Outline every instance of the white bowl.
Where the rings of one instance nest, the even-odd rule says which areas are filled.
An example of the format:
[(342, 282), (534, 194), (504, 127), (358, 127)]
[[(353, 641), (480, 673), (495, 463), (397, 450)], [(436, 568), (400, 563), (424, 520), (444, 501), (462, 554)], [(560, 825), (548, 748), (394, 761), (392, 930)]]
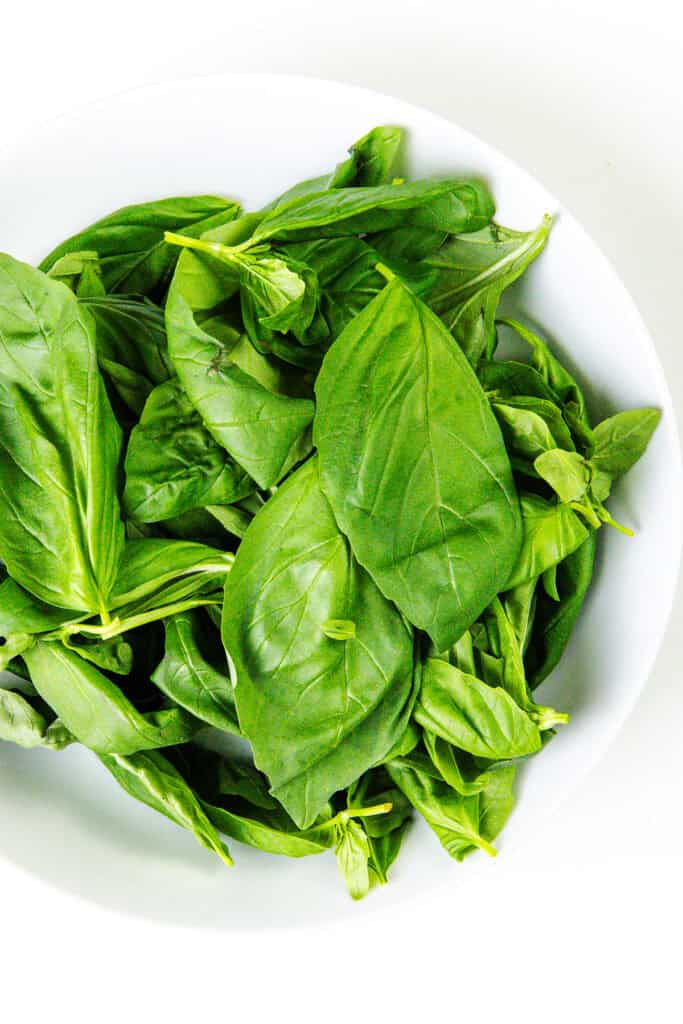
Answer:
[[(498, 220), (514, 228), (533, 228), (547, 210), (557, 218), (548, 247), (515, 291), (511, 301), (540, 325), (586, 388), (594, 415), (640, 405), (660, 406), (664, 416), (646, 456), (617, 488), (611, 506), (614, 517), (637, 530), (633, 540), (603, 528), (595, 583), (568, 652), (558, 670), (541, 691), (543, 701), (571, 711), (572, 722), (524, 772), (518, 804), (501, 842), (502, 851), (530, 842), (543, 820), (595, 763), (621, 725), (650, 672), (669, 615), (678, 570), (681, 510), (680, 454), (670, 396), (652, 342), (628, 294), (599, 250), (575, 220), (529, 175), (499, 153), (448, 121), (398, 100), (336, 83), (268, 75), (225, 75), (146, 88), (98, 102), (40, 128), (4, 162), (0, 195), (0, 248), (35, 263), (60, 240), (120, 205), (168, 195), (212, 192), (237, 197), (254, 209), (298, 180), (325, 172), (343, 157), (346, 146), (377, 123), (396, 123), (408, 129), (411, 176), (476, 172), (488, 180), (498, 203)], [(351, 914), (357, 917), (419, 894), (428, 886), (464, 885), (477, 871), (473, 860), (460, 866), (450, 861), (428, 829), (413, 829), (386, 886), (357, 906), (348, 899), (331, 855), (290, 862), (232, 843), (237, 866), (229, 872), (179, 828), (125, 796), (89, 752), (77, 747), (58, 754), (0, 745), (0, 854), (48, 882), (112, 908), (179, 923), (236, 928), (303, 923)]]

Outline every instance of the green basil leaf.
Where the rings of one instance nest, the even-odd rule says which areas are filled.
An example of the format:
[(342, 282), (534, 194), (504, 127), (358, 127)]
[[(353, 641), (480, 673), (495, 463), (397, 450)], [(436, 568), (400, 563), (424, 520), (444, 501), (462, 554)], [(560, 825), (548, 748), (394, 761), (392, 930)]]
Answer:
[(552, 221), (547, 215), (538, 228), (530, 232), (513, 231), (492, 223), (477, 232), (459, 235), (448, 240), (438, 251), (427, 258), (427, 262), (440, 270), (440, 276), (429, 296), (429, 304), (443, 320), (474, 366), (485, 355), (490, 358), (496, 346), (495, 320), (502, 292), (516, 280), (539, 254), (546, 244)]
[(592, 443), (592, 433), (583, 392), (572, 375), (553, 354), (548, 346), (539, 336), (517, 321), (509, 318), (500, 318), (497, 322), (514, 330), (518, 336), (532, 348), (532, 363), (564, 406), (567, 417), (571, 420), (573, 429), (581, 448), (585, 448)]
[(491, 400), (504, 402), (522, 396), (539, 398), (557, 406), (559, 398), (546, 382), (544, 377), (535, 367), (513, 360), (488, 360), (482, 359), (477, 366), (477, 374), (483, 388), (490, 393)]
[(182, 774), (202, 800), (202, 804), (208, 816), (220, 831), (231, 838), (266, 852), (296, 858), (326, 852), (333, 844), (332, 829), (300, 831), (274, 798), (268, 794), (266, 778), (249, 764), (237, 762), (194, 745), (186, 745), (168, 753)]
[(544, 452), (535, 459), (534, 466), (539, 476), (546, 481), (558, 496), (561, 502), (567, 503), (580, 501), (586, 494), (591, 480), (590, 466), (582, 456), (574, 452), (568, 452), (558, 448), (554, 448)]
[(465, 797), (452, 789), (444, 782), (434, 778), (414, 764), (401, 760), (395, 760), (387, 765), (387, 770), (392, 779), (435, 833), (444, 849), (457, 861), (462, 861), (465, 856), (476, 848), (481, 849), (495, 857), (496, 851), (480, 828), (480, 794)]
[(167, 817), (181, 827), (191, 832), (202, 846), (215, 853), (230, 867), (233, 862), (227, 847), (223, 844), (218, 833), (206, 814), (200, 802), (175, 767), (159, 751), (144, 751), (129, 755), (115, 754), (100, 756), (100, 760), (124, 790), (131, 796)]
[(6, 639), (14, 634), (20, 633), (32, 635), (51, 631), (66, 623), (77, 621), (83, 617), (82, 613), (53, 607), (40, 601), (9, 577), (0, 584), (0, 636)]
[(176, 378), (156, 387), (147, 400), (138, 425), (133, 430), (129, 440), (125, 463), (126, 483), (124, 493), (124, 506), (128, 515), (139, 522), (158, 522), (210, 504), (218, 505), (229, 504), (247, 496), (255, 487), (246, 473), (210, 435)]
[(418, 181), (404, 184), (327, 190), (297, 197), (269, 211), (256, 228), (252, 237), (254, 243), (270, 240), (303, 240), (307, 238), (334, 237), (380, 231), (406, 225), (435, 228), (454, 233), (477, 230), (487, 224), (494, 212), (494, 205), (488, 190), (478, 181), (446, 180), (442, 181)]
[(268, 853), (298, 858), (323, 853), (331, 847), (331, 837), (327, 834), (310, 831), (301, 831), (294, 828), (290, 831), (276, 827), (268, 822), (260, 820), (261, 812), (256, 808), (251, 808), (249, 814), (239, 814), (220, 806), (204, 803), (204, 808), (209, 818), (221, 832), (231, 838)]
[(521, 529), (518, 501), (500, 431), (472, 369), (437, 317), (398, 280), (394, 280), (352, 321), (327, 354), (315, 387), (318, 403), (313, 436), (319, 452), (322, 487), (358, 561), (368, 570), (383, 593), (394, 601), (412, 623), (427, 631), (440, 651), (455, 641), (503, 586), (518, 555)]
[(565, 504), (547, 501), (538, 496), (528, 494), (521, 497), (522, 518), (524, 531), (522, 546), (516, 563), (504, 586), (506, 590), (536, 578), (554, 565), (562, 561), (587, 539), (589, 531), (575, 512)]
[(107, 292), (150, 294), (157, 293), (170, 279), (177, 257), (177, 250), (164, 242), (164, 232), (169, 231), (181, 232), (188, 235), (199, 235), (214, 225), (235, 219), (241, 210), (235, 202), (214, 196), (174, 197), (124, 207), (115, 211), (57, 246), (40, 264), (40, 270), (49, 271), (60, 258), (68, 253), (90, 250), (98, 254), (103, 279)]
[[(145, 376), (130, 369), (122, 364), (100, 357), (98, 361), (99, 367), (108, 383), (112, 386), (126, 407), (137, 417), (141, 415), (145, 404), (153, 389), (153, 385)], [(125, 426), (124, 418), (119, 417), (120, 422)]]
[(353, 144), (349, 149), (350, 157), (338, 165), (330, 179), (327, 187), (334, 188), (384, 185), (390, 183), (393, 171), (404, 137), (403, 129), (395, 126), (377, 126)]
[(12, 742), (25, 748), (45, 747), (49, 749), (61, 749), (70, 743), (72, 738), (66, 734), (58, 738), (56, 730), (49, 725), (44, 715), (33, 706), (24, 694), (12, 690), (0, 688), (0, 741)]
[(502, 402), (495, 401), (491, 405), (500, 425), (508, 450), (530, 459), (534, 459), (539, 455), (556, 447), (556, 441), (550, 428), (544, 418), (532, 409), (512, 406)]
[(87, 296), (103, 296), (106, 292), (101, 271), (98, 254), (92, 251), (84, 251), (70, 253), (58, 259), (49, 271), (49, 276), (64, 283), (80, 298)]
[[(331, 794), (351, 783), (362, 771), (381, 761), (405, 731), (412, 705), (413, 645), (410, 629), (355, 560), (319, 487), (317, 463), (312, 459), (297, 470), (256, 515), (243, 540), (226, 584), (223, 620), (223, 641), (236, 669), (235, 697), (240, 724), (252, 745), (256, 765), (270, 777), (272, 791), (301, 829), (310, 826)], [(349, 619), (357, 623), (356, 638), (343, 641), (328, 640), (320, 626), (329, 619)]]
[(425, 747), (433, 764), (443, 779), (450, 787), (463, 796), (471, 796), (481, 792), (491, 782), (493, 774), (498, 770), (495, 766), (490, 769), (482, 770), (477, 767), (473, 759), (433, 732), (425, 730), (423, 737)]
[(184, 743), (196, 733), (201, 723), (179, 708), (174, 708), (141, 714), (116, 685), (78, 654), (59, 643), (39, 641), (23, 654), (36, 690), (59, 717), (64, 725), (82, 744), (99, 753), (131, 754), (137, 751)]
[(42, 601), (58, 607), (105, 613), (124, 541), (116, 490), (121, 437), (98, 373), (92, 321), (66, 286), (7, 256), (0, 256), (0, 468), (4, 479), (0, 494), (0, 554), (14, 579)]
[(594, 442), (590, 456), (592, 464), (596, 469), (614, 479), (624, 474), (642, 457), (661, 418), (661, 412), (654, 408), (642, 408), (621, 412), (603, 421), (596, 426), (593, 433)]
[(196, 324), (192, 311), (183, 296), (172, 285), (167, 305), (167, 323), (170, 351), (182, 385), (191, 401), (201, 416), (208, 431), (232, 456), (261, 487), (271, 487), (297, 461), (304, 457), (310, 447), (307, 432), (313, 417), (312, 401), (273, 393), (234, 363), (223, 345)]
[(592, 579), (597, 539), (596, 533), (592, 532), (576, 550), (557, 565), (557, 588), (560, 599), (559, 604), (539, 593), (531, 643), (526, 648), (525, 659), (530, 685), (536, 688), (556, 666), (565, 650), (577, 621)]
[(125, 676), (129, 675), (133, 666), (133, 651), (130, 645), (119, 636), (102, 640), (83, 640), (77, 644), (68, 634), (61, 637), (61, 642), (68, 648), (76, 652), (80, 657), (106, 671)]
[(349, 893), (355, 901), (364, 898), (370, 890), (371, 882), (369, 867), (370, 847), (367, 835), (359, 823), (351, 819), (337, 827), (336, 832), (335, 853), (340, 872), (346, 884)]
[(415, 719), (422, 726), (460, 749), (475, 755), (495, 760), (523, 756), (536, 752), (542, 746), (539, 730), (529, 716), (504, 689), (489, 686), (478, 679), (441, 660), (428, 658), (423, 671), (421, 691), (415, 710)]
[(127, 296), (108, 295), (80, 299), (94, 320), (95, 326), (98, 361), (101, 369), (111, 381), (126, 405), (139, 415), (145, 399), (156, 384), (161, 384), (175, 374), (168, 352), (163, 310), (146, 299), (142, 300)]
[(522, 653), (527, 651), (535, 619), (537, 595), (537, 579), (531, 579), (506, 592), (503, 598), (504, 610), (515, 632)]
[(200, 719), (221, 730), (240, 734), (235, 708), (233, 688), (229, 677), (227, 663), (219, 668), (206, 657), (203, 650), (203, 633), (202, 620), (198, 612), (191, 611), (175, 616), (165, 622), (165, 651), (164, 658), (152, 675), (152, 680), (159, 689), (176, 703)]
[[(111, 598), (111, 610), (118, 610), (162, 593), (167, 594), (167, 585), (185, 577), (193, 577), (196, 585), (202, 585), (203, 580), (213, 579), (217, 573), (221, 578), (230, 571), (234, 556), (230, 553), (191, 541), (150, 538), (128, 541), (125, 545), (115, 586)], [(178, 598), (178, 593), (174, 592), (174, 599)], [(183, 597), (189, 592), (183, 591)]]

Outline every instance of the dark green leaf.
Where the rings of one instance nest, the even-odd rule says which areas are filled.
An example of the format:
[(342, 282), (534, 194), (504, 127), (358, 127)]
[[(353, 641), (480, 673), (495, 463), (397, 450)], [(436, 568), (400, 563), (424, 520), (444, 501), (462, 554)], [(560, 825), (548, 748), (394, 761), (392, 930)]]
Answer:
[(172, 286), (167, 306), (167, 323), (171, 355), (186, 393), (201, 416), (208, 431), (233, 457), (261, 487), (270, 487), (297, 461), (304, 457), (311, 445), (306, 435), (314, 414), (312, 401), (273, 393), (234, 363), (225, 347), (196, 324), (192, 311), (183, 296)]
[(173, 617), (165, 623), (166, 644), (164, 658), (153, 674), (152, 680), (158, 688), (176, 703), (204, 721), (219, 729), (240, 734), (235, 708), (233, 690), (224, 656), (220, 668), (208, 660), (203, 650), (203, 625), (199, 612), (191, 611)]
[(481, 795), (463, 796), (416, 765), (402, 760), (396, 760), (386, 766), (393, 781), (404, 793), (410, 802), (424, 818), (450, 856), (459, 861), (476, 848), (482, 849), (490, 855), (495, 856), (496, 852), (482, 832), (480, 825), (480, 807)]
[[(269, 776), (273, 792), (302, 829), (312, 824), (329, 795), (350, 784), (363, 770), (382, 760), (403, 733), (411, 710), (413, 645), (410, 630), (355, 561), (319, 487), (316, 460), (309, 461), (293, 475), (255, 517), (242, 542), (226, 585), (223, 624), (224, 644), (236, 667), (236, 701), (240, 723), (254, 750), (255, 763)], [(322, 624), (332, 618), (350, 619), (358, 624), (355, 639), (332, 641), (323, 634)]]
[(90, 250), (98, 254), (104, 282), (107, 292), (150, 294), (157, 293), (169, 280), (177, 258), (177, 250), (164, 243), (165, 231), (175, 231), (190, 235), (199, 235), (214, 225), (233, 220), (239, 213), (239, 206), (232, 201), (213, 196), (192, 197), (173, 197), (121, 208), (65, 241), (51, 252), (40, 264), (41, 270), (49, 270), (59, 258), (69, 253)]
[(124, 494), (124, 505), (128, 515), (139, 522), (155, 522), (179, 516), (185, 512), (208, 505), (229, 504), (245, 497), (254, 489), (254, 485), (246, 473), (210, 435), (176, 378), (154, 388), (147, 401), (138, 424), (133, 430), (129, 440), (125, 463), (126, 483)]
[(395, 126), (379, 126), (374, 128), (351, 146), (349, 150), (350, 157), (336, 167), (327, 187), (332, 188), (389, 185), (404, 135), (403, 130)]
[(518, 553), (521, 535), (518, 502), (499, 428), (469, 364), (436, 316), (396, 279), (385, 288), (345, 330), (327, 354), (316, 387), (318, 405), (313, 435), (320, 454), (321, 482), (341, 528), (348, 536), (357, 559), (368, 569), (382, 591), (395, 602), (411, 622), (428, 632), (439, 650), (447, 648), (467, 628), (506, 581)]
[(303, 240), (307, 238), (335, 237), (379, 231), (406, 225), (439, 229), (452, 233), (478, 230), (488, 223), (494, 211), (494, 204), (486, 188), (477, 181), (446, 180), (442, 181), (418, 181), (404, 184), (321, 191), (290, 200), (268, 213), (257, 226), (252, 237), (254, 243), (270, 240)]
[(534, 624), (532, 640), (526, 650), (525, 661), (531, 687), (538, 686), (556, 666), (565, 650), (584, 602), (592, 579), (597, 535), (591, 532), (585, 541), (557, 566), (557, 588), (560, 600), (559, 604), (540, 593)]

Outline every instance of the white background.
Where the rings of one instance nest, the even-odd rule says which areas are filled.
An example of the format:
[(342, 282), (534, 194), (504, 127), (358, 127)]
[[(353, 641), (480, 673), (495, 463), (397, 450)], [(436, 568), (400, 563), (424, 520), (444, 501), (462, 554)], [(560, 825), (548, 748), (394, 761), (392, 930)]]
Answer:
[[(435, 1012), (479, 1024), (494, 1020), (676, 1021), (680, 1019), (683, 805), (683, 701), (679, 655), (683, 610), (680, 599), (665, 645), (643, 696), (610, 752), (522, 855), (508, 848), (487, 873), (488, 885), (443, 892), (364, 919), (362, 930), (348, 923), (311, 930), (237, 935), (164, 928), (83, 905), (0, 863), (0, 970), (4, 1019), (31, 1020), (62, 1013), (71, 1021), (158, 1018), (295, 1019), (419, 1019)], [(661, 0), (635, 4), (602, 0), (401, 2), (380, 0), (205, 2), (42, 3), (31, 0), (4, 8), (0, 73), (3, 142), (12, 146), (37, 122), (93, 98), (159, 80), (231, 70), (301, 73), (358, 83), (426, 106), (474, 131), (531, 171), (573, 211), (609, 256), (635, 299), (653, 335), (679, 410), (683, 409), (683, 365), (680, 304), (683, 256), (683, 46), (677, 5)], [(230, 131), (229, 109), (215, 139)]]

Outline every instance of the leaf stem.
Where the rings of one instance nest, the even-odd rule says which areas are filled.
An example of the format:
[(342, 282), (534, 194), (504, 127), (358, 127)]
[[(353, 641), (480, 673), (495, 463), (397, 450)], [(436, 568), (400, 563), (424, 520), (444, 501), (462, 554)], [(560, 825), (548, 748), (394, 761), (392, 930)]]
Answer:
[(173, 232), (165, 231), (163, 240), (168, 244), (191, 249), (208, 254), (220, 259), (231, 259), (236, 254), (249, 248), (250, 240), (234, 246), (227, 246), (221, 243), (200, 238), (194, 238), (188, 235), (184, 235)]
[(375, 270), (379, 273), (389, 282), (395, 279), (397, 275), (385, 264), (379, 261), (375, 265)]
[(634, 531), (629, 528), (624, 526), (613, 519), (605, 507), (602, 505), (598, 513), (601, 520), (608, 525), (612, 526), (614, 528), (619, 532), (627, 536), (632, 537), (634, 536)]
[(345, 824), (352, 818), (359, 818), (375, 816), (382, 814), (389, 813), (392, 809), (394, 805), (390, 802), (380, 804), (363, 808), (348, 808), (339, 812), (339, 813), (327, 821), (319, 825), (312, 828), (311, 831), (326, 830)]
[(221, 601), (204, 598), (195, 598), (177, 602), (122, 619), (116, 617), (107, 624), (97, 625), (85, 623), (78, 623), (64, 626), (53, 633), (47, 635), (42, 639), (60, 639), (73, 636), (79, 633), (95, 636), (105, 640), (110, 639), (123, 633), (155, 621), (198, 607), (219, 605)]

